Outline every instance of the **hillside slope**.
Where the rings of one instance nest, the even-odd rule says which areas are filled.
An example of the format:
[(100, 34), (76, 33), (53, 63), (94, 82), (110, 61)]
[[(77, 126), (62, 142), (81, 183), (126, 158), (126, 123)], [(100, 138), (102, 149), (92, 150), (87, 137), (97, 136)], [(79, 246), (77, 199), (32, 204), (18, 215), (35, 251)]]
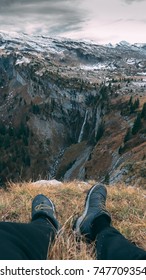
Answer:
[[(74, 181), (55, 186), (44, 184), (23, 183), (17, 184), (10, 183), (6, 189), (0, 189), (0, 213), (1, 221), (24, 222), (30, 222), (31, 205), (31, 201), (37, 194), (42, 193), (52, 199), (56, 206), (58, 219), (62, 225), (62, 232), (56, 240), (48, 257), (50, 259), (80, 259), (85, 260), (94, 259), (94, 244), (87, 246), (82, 240), (80, 244), (76, 242), (75, 237), (72, 231), (72, 224), (76, 215), (82, 213), (85, 198), (88, 190), (94, 183), (93, 181), (88, 183), (78, 181)], [(141, 187), (135, 188), (121, 184), (121, 185), (108, 186), (108, 191), (107, 208), (112, 214), (113, 225), (130, 240), (139, 246), (146, 249), (146, 190), (142, 189)]]

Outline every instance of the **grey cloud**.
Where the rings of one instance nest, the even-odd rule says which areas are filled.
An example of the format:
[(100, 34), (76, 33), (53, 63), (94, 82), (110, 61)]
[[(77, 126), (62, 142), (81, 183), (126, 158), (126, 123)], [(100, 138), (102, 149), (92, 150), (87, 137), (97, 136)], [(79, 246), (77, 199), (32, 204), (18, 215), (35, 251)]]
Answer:
[(129, 4), (133, 4), (131, 3), (137, 2), (137, 3), (145, 1), (146, 0), (122, 0), (125, 2)]
[[(6, 26), (11, 25), (10, 29), (12, 28), (16, 30), (24, 30), (27, 32), (25, 24), (27, 23), (31, 23), (31, 26), (34, 25), (34, 30), (36, 24), (36, 31), (40, 30), (40, 32), (43, 32), (43, 29), (48, 30), (48, 33), (57, 33), (63, 31), (67, 31), (75, 29), (76, 30), (82, 29), (82, 24), (87, 16), (86, 12), (82, 9), (78, 7), (81, 0), (73, 0), (75, 1), (67, 0), (9, 0), (1, 0), (0, 11), (0, 25), (2, 30)], [(39, 23), (41, 27), (37, 28)]]
[[(29, 33), (29, 34), (36, 33), (43, 33), (46, 35), (60, 35), (72, 38), (87, 38), (102, 42), (109, 40), (118, 41), (126, 38), (127, 41), (132, 40), (137, 41), (137, 39), (143, 41), (145, 37), (145, 26), (146, 22), (144, 5), (146, 1), (142, 0), (109, 0), (111, 1), (103, 0), (31, 0), (0, 0), (0, 29), (8, 31), (15, 31)], [(136, 25), (140, 26), (142, 32), (130, 32), (127, 30), (132, 30), (132, 24), (136, 29)], [(134, 4), (137, 4), (136, 9)]]
[[(13, 13), (17, 15), (22, 14), (20, 13), (27, 14), (25, 13), (34, 14), (44, 14), (49, 13), (49, 14), (54, 13), (65, 12), (63, 13), (69, 12), (78, 11), (74, 6), (71, 1), (59, 0), (38, 1), (38, 0), (33, 1), (23, 0), (25, 1), (19, 0), (21, 1), (14, 0), (12, 1), (6, 0), (6, 3), (2, 0), (0, 7), (0, 12), (2, 11), (4, 16)], [(75, 0), (75, 2), (78, 2), (78, 0)]]

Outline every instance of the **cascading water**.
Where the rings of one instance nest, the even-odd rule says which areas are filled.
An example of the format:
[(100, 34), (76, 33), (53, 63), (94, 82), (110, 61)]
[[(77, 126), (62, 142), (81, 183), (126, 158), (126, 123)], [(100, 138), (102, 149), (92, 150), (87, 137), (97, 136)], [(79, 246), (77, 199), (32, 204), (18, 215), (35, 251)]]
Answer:
[(78, 142), (79, 144), (82, 140), (83, 135), (84, 131), (84, 129), (87, 119), (88, 111), (86, 111), (83, 124), (81, 128), (80, 134), (79, 135)]

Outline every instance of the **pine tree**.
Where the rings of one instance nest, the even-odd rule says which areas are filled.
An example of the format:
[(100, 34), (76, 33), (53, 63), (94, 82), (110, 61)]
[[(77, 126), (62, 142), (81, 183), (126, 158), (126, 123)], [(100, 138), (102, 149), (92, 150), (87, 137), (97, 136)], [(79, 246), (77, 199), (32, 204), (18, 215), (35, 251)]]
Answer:
[(124, 143), (128, 141), (129, 139), (130, 141), (131, 135), (131, 128), (128, 128), (128, 129), (124, 138)]
[(134, 103), (133, 105), (134, 109), (134, 110), (138, 108), (140, 103), (138, 98), (137, 98)]
[(105, 176), (104, 181), (105, 184), (109, 185), (110, 181), (110, 176), (108, 172)]
[(96, 142), (98, 142), (103, 135), (104, 131), (104, 125), (105, 124), (101, 123), (98, 128), (98, 130), (96, 136)]
[(1, 124), (0, 125), (0, 134), (5, 135), (6, 133), (6, 129), (5, 125)]
[(135, 135), (140, 129), (142, 125), (141, 118), (141, 114), (139, 113), (138, 112), (137, 117), (134, 122), (134, 124), (132, 130), (132, 134)]
[(133, 103), (132, 100), (132, 98), (133, 100), (132, 95), (129, 100), (128, 105), (131, 105)]
[(139, 108), (139, 105), (140, 103), (138, 98), (133, 102), (132, 96), (131, 96), (129, 101), (128, 104), (130, 108), (129, 111), (130, 109), (130, 114), (134, 113), (137, 108)]
[(3, 145), (5, 149), (9, 148), (10, 146), (10, 138), (8, 134), (5, 135), (5, 136)]
[(130, 106), (130, 114), (134, 113), (135, 109), (133, 105), (133, 103), (131, 103)]
[(103, 100), (108, 100), (108, 87), (104, 85), (103, 85), (100, 90), (100, 95), (101, 95)]
[(124, 148), (121, 146), (120, 145), (118, 152), (120, 156), (124, 151)]
[(143, 106), (141, 114), (141, 119), (142, 117), (145, 121), (146, 119), (146, 103), (144, 103)]
[(33, 104), (32, 107), (32, 112), (35, 114), (40, 114), (40, 109), (38, 105)]

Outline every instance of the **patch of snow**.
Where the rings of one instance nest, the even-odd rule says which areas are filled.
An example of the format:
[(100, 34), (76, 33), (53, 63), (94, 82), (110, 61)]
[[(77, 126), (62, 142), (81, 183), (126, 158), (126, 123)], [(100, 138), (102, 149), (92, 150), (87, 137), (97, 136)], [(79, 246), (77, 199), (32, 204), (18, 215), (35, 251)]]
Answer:
[(25, 64), (29, 64), (31, 61), (32, 60), (25, 57), (20, 58), (22, 59), (17, 59), (17, 60), (15, 64), (15, 65), (19, 65), (25, 63)]
[(144, 43), (136, 43), (132, 46), (138, 47), (136, 48), (141, 48), (145, 46), (146, 46), (146, 44)]
[(132, 59), (128, 59), (127, 62), (127, 64), (131, 65), (135, 64), (135, 60), (131, 58)]
[(6, 44), (4, 44), (0, 46), (0, 49), (3, 50), (6, 48)]
[(132, 82), (132, 85), (140, 87), (145, 86), (146, 84), (145, 82)]
[(137, 75), (144, 76), (146, 76), (146, 72), (138, 72)]
[(137, 65), (141, 68), (143, 68), (145, 66), (141, 63), (140, 63)]
[(43, 76), (43, 75), (46, 70), (47, 69), (43, 68), (35, 72), (37, 75), (42, 76)]
[(9, 93), (7, 98), (8, 100), (12, 98), (13, 98), (13, 91)]
[(117, 68), (112, 64), (107, 65), (109, 64), (99, 63), (95, 65), (86, 65), (88, 66), (84, 65), (80, 65), (80, 69), (87, 71), (100, 70), (109, 69), (110, 71), (110, 69), (114, 70)]

